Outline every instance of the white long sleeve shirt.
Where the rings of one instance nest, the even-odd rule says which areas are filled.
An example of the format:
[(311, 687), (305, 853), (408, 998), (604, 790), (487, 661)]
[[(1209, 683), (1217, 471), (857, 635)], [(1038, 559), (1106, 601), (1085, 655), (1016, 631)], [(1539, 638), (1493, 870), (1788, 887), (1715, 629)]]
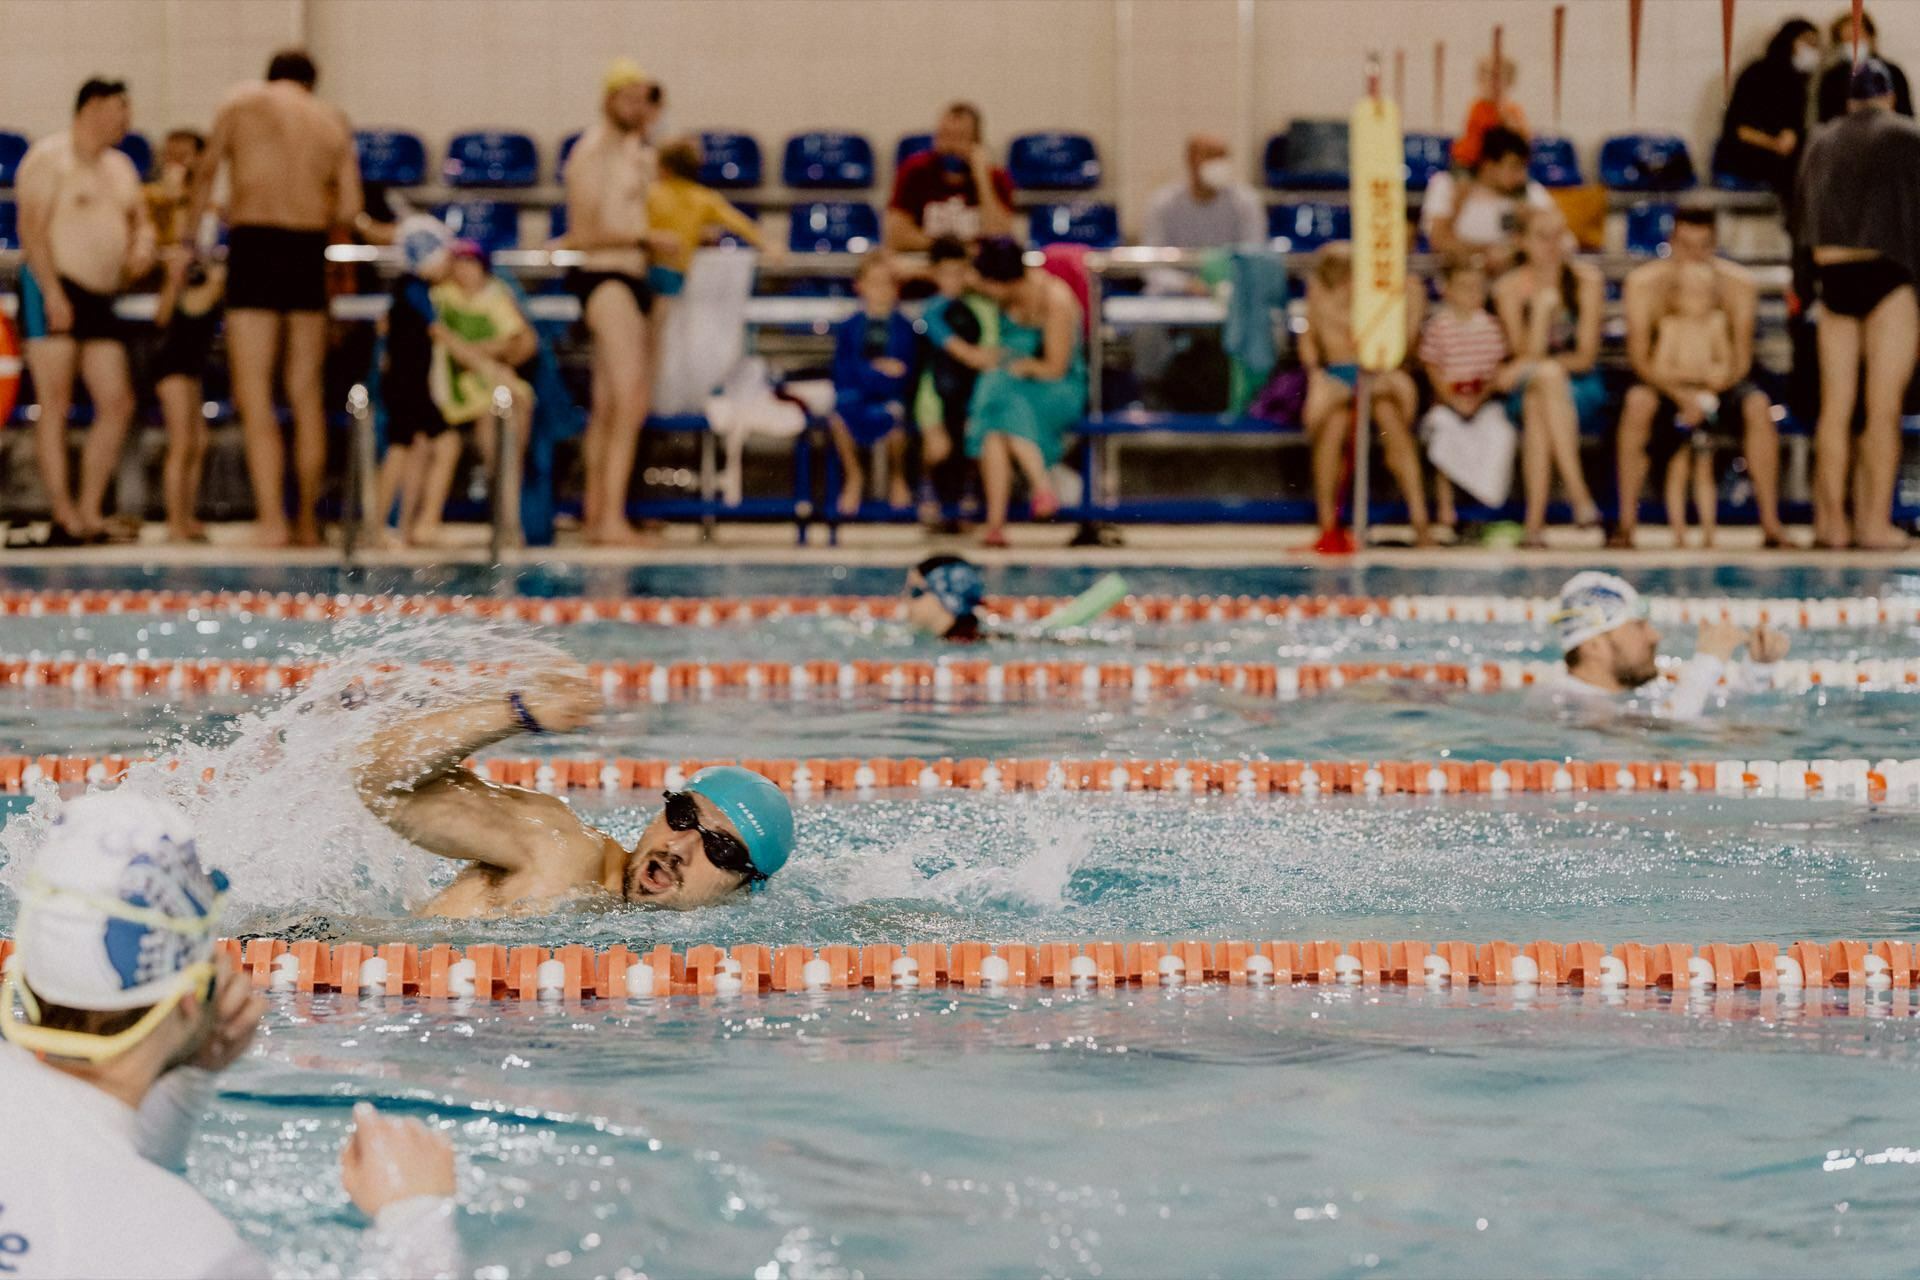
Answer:
[[(239, 1237), (229, 1221), (180, 1176), (186, 1145), (212, 1091), (212, 1076), (196, 1069), (177, 1069), (161, 1079), (137, 1111), (98, 1088), (46, 1065), (12, 1045), (0, 1044), (0, 1263), (6, 1280), (77, 1277), (205, 1279), (271, 1276), (267, 1260)], [(364, 1238), (354, 1274), (397, 1277), (453, 1276), (461, 1264), (451, 1200), (421, 1196), (386, 1208)]]
[(1657, 720), (1684, 722), (1700, 719), (1718, 695), (1751, 693), (1769, 687), (1765, 676), (1749, 663), (1731, 663), (1711, 655), (1695, 654), (1682, 664), (1671, 682), (1660, 676), (1640, 689), (1616, 693), (1595, 687), (1564, 671), (1554, 690), (1555, 701), (1564, 709), (1587, 713), (1605, 710)]

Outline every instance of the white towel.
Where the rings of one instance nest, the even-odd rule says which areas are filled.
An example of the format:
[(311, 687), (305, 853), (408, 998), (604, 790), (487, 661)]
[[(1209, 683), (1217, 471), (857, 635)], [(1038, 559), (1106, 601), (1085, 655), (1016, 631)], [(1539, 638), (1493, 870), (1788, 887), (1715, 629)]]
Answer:
[(652, 412), (663, 415), (698, 414), (707, 398), (717, 393), (745, 354), (745, 309), (752, 292), (757, 254), (747, 249), (703, 249), (694, 253), (681, 294), (670, 301), (660, 341), (659, 366), (655, 374)]
[(1422, 418), (1421, 431), (1432, 464), (1481, 504), (1492, 507), (1504, 506), (1511, 491), (1518, 434), (1509, 420), (1500, 398), (1489, 399), (1470, 420), (1443, 405), (1436, 405)]

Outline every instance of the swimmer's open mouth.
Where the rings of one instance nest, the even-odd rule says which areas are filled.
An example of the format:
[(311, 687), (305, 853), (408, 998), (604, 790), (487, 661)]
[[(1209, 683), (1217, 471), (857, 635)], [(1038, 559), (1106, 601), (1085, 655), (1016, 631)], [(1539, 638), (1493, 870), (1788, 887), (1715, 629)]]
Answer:
[(679, 881), (674, 872), (658, 858), (648, 857), (629, 866), (626, 886), (628, 898), (656, 896), (678, 887)]

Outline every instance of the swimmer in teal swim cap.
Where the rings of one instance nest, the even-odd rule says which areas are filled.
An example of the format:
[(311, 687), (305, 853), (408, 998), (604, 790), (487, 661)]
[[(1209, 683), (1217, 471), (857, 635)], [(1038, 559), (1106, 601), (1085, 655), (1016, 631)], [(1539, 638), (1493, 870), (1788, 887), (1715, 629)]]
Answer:
[(988, 631), (978, 614), (985, 598), (985, 582), (978, 567), (963, 558), (949, 553), (926, 558), (910, 570), (904, 588), (907, 621), (917, 630), (953, 642), (972, 642), (990, 638), (1051, 639), (1066, 640), (1060, 633), (1092, 624), (1125, 598), (1129, 588), (1118, 574), (1107, 574), (1087, 590), (1028, 627), (1015, 630)]
[(712, 905), (759, 886), (785, 865), (795, 844), (793, 814), (786, 796), (769, 780), (742, 767), (718, 766), (700, 770), (677, 791), (666, 791), (662, 804), (631, 849), (586, 823), (559, 797), (482, 780), (461, 763), (476, 752), (518, 733), (573, 732), (593, 722), (601, 701), (583, 672), (556, 672), (536, 677), (520, 688), (402, 721), (381, 730), (367, 745), (355, 775), (362, 802), (388, 827), (429, 852), (471, 863), (420, 912), (427, 915), (473, 917), (558, 905), (565, 899), (613, 898), (673, 910)]

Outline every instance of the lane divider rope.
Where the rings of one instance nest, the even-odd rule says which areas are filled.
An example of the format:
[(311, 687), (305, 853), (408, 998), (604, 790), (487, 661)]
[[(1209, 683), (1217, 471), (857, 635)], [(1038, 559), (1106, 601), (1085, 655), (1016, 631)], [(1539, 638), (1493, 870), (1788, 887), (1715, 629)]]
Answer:
[[(911, 789), (925, 791), (1133, 793), (1325, 796), (1580, 794), (1611, 792), (1711, 793), (1726, 797), (1850, 800), (1867, 803), (1920, 801), (1920, 759), (1653, 761), (1500, 760), (1496, 761), (1073, 759), (1022, 758), (668, 759), (521, 757), (468, 761), (471, 768), (491, 781), (554, 793), (597, 790), (612, 793), (677, 789), (699, 770), (713, 764), (743, 764), (796, 795)], [(43, 782), (64, 785), (117, 782), (135, 765), (154, 762), (137, 756), (0, 755), (0, 793), (19, 793)]]
[[(213, 614), (320, 621), (383, 615), (507, 619), (550, 626), (599, 621), (702, 627), (790, 617), (840, 617), (863, 621), (903, 618), (903, 603), (895, 596), (640, 597), (609, 598), (335, 594), (246, 591), (80, 590), (0, 591), (0, 615), (42, 617), (116, 615)], [(1557, 607), (1553, 599), (1510, 596), (1234, 596), (1139, 595), (1127, 597), (1107, 615), (1118, 622), (1219, 622), (1337, 618), (1467, 623), (1546, 623)], [(1713, 620), (1805, 630), (1920, 626), (1920, 597), (1748, 598), (1655, 596), (1646, 598), (1653, 621), (1677, 625)], [(1036, 622), (1069, 598), (1026, 596), (989, 598), (985, 608), (994, 622)]]
[[(606, 999), (930, 988), (1273, 986), (1304, 984), (1594, 988), (1613, 991), (1705, 991), (1742, 989), (1790, 993), (1832, 988), (1877, 993), (1920, 988), (1920, 949), (1900, 940), (1730, 944), (1550, 942), (1267, 940), (909, 944), (692, 946), (682, 952), (663, 944), (644, 951), (626, 947), (384, 944), (257, 938), (220, 940), (216, 945), (260, 990), (483, 1000)], [(0, 938), (0, 966), (13, 950), (13, 942)]]
[[(1283, 664), (1245, 661), (1194, 663), (1054, 660), (1050, 661), (941, 660), (695, 661), (611, 661), (587, 663), (587, 672), (607, 697), (659, 702), (729, 689), (763, 693), (880, 689), (897, 696), (945, 695), (969, 689), (999, 695), (1129, 692), (1141, 696), (1214, 689), (1287, 698), (1315, 695), (1367, 682), (1403, 681), (1489, 693), (1553, 685), (1565, 669), (1559, 662), (1506, 660), (1474, 663), (1376, 662)], [(282, 659), (134, 659), (118, 655), (102, 658), (33, 655), (0, 658), (0, 686), (72, 690), (110, 697), (147, 698), (193, 694), (274, 693), (306, 687), (328, 664)], [(1920, 691), (1920, 658), (1849, 660), (1786, 660), (1751, 670), (1774, 691)], [(418, 670), (509, 675), (508, 664), (421, 664)], [(370, 667), (375, 677), (402, 672), (400, 665)]]

